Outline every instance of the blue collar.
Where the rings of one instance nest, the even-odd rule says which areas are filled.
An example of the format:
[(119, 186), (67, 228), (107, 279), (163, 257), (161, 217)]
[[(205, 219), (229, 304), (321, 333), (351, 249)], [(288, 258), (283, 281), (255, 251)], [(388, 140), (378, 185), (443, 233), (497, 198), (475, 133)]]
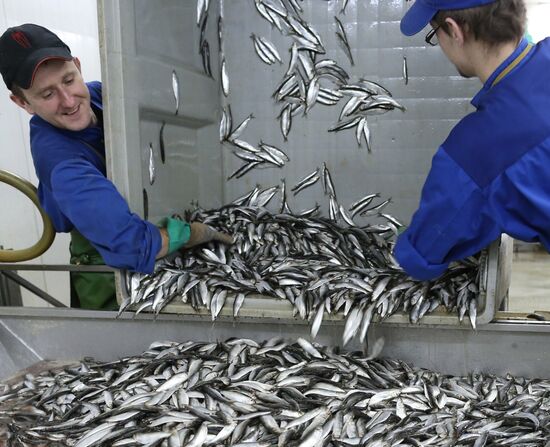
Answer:
[[(525, 57), (533, 47), (525, 38), (522, 38), (518, 46), (510, 56), (504, 61), (497, 68), (491, 75), (484, 84), (482, 88), (474, 97), (471, 102), (472, 105), (477, 108), (485, 94), (489, 91), (494, 84), (499, 81), (498, 77), (502, 75), (504, 76), (508, 75), (510, 71), (526, 61)], [(509, 70), (506, 73), (505, 70)]]

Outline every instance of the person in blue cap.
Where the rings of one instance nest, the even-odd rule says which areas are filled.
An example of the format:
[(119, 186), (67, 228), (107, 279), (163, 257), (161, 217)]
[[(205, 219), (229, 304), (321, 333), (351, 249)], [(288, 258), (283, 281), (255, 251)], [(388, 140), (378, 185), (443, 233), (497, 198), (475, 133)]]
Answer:
[[(79, 59), (72, 56), (69, 47), (48, 29), (35, 24), (24, 24), (6, 30), (0, 38), (0, 70), (13, 102), (33, 116), (30, 121), (31, 151), (39, 183), (38, 192), (40, 203), (50, 217), (57, 232), (71, 232), (71, 264), (103, 264), (145, 273), (152, 273), (156, 259), (183, 248), (188, 248), (215, 240), (225, 243), (232, 243), (232, 238), (198, 222), (189, 223), (169, 217), (159, 227), (131, 212), (126, 202), (106, 175), (101, 82), (84, 83)], [(92, 309), (115, 309), (117, 305), (113, 273), (82, 273), (71, 273), (71, 306)]]
[(413, 277), (422, 280), (434, 279), (446, 270), (450, 262), (463, 259), (480, 251), (504, 233), (522, 241), (538, 242), (550, 251), (550, 38), (533, 45), (525, 39), (526, 10), (523, 0), (417, 0), (401, 20), (401, 31), (406, 35), (417, 34), (429, 25), (426, 42), (439, 47), (463, 77), (478, 77), (484, 85), (471, 101), (476, 110), (465, 117), (456, 125), (434, 155), (431, 168), (422, 190), (419, 208), (414, 214), (408, 228), (399, 236), (394, 251), (395, 257), (405, 271)]

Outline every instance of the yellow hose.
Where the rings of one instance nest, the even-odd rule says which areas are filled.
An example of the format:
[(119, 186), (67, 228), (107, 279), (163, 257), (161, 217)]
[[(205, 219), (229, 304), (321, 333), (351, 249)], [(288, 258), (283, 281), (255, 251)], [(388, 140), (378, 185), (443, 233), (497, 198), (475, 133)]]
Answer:
[(55, 237), (55, 232), (51, 220), (39, 204), (36, 188), (28, 181), (14, 174), (0, 170), (0, 181), (14, 187), (25, 195), (35, 204), (39, 211), (43, 221), (43, 233), (40, 239), (36, 244), (29, 248), (17, 250), (0, 250), (0, 262), (18, 262), (33, 259), (44, 253), (51, 245)]

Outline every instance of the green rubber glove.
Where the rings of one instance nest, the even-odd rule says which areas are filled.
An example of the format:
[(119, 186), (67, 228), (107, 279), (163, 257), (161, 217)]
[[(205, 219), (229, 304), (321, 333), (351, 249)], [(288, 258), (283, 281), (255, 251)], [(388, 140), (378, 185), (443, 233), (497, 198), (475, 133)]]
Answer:
[(190, 237), (191, 231), (190, 225), (186, 222), (182, 220), (169, 217), (161, 221), (161, 226), (165, 227), (168, 234), (169, 240), (168, 255), (178, 250), (184, 246), (188, 241)]

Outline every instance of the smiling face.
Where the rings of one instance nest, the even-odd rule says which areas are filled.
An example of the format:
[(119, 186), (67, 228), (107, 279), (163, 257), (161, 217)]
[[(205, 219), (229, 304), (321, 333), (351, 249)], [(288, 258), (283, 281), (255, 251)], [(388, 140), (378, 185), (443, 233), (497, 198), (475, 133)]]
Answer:
[(26, 110), (29, 114), (37, 115), (55, 127), (73, 131), (80, 131), (94, 124), (95, 116), (91, 108), (89, 91), (81, 75), (79, 59), (69, 61), (59, 60), (48, 60), (38, 66), (32, 85), (29, 89), (23, 89), (24, 99), (14, 95), (10, 97), (15, 103)]

